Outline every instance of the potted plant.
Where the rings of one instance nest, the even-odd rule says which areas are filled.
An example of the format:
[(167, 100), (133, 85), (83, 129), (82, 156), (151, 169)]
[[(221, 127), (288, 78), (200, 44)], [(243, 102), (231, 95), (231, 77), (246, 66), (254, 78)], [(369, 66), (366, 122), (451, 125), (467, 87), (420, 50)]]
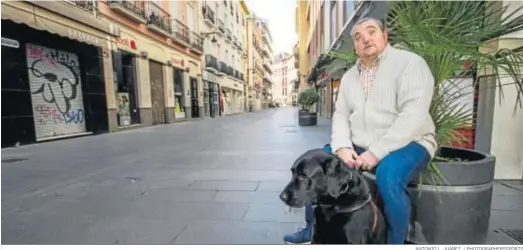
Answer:
[(314, 88), (307, 88), (300, 93), (298, 98), (298, 102), (300, 106), (299, 115), (299, 126), (313, 126), (317, 125), (317, 113), (310, 111), (311, 107), (319, 101), (319, 95)]
[[(492, 192), (492, 183), (494, 176), (495, 158), (487, 153), (476, 150), (451, 147), (454, 142), (462, 143), (467, 140), (459, 131), (466, 127), (473, 127), (475, 123), (473, 109), (460, 101), (474, 94), (474, 89), (481, 91), (494, 86), (487, 86), (475, 76), (479, 74), (491, 74), (497, 76), (497, 88), (515, 87), (512, 91), (517, 91), (517, 108), (521, 106), (523, 95), (523, 50), (502, 49), (492, 48), (489, 43), (498, 37), (523, 30), (523, 17), (517, 13), (521, 8), (510, 11), (499, 1), (392, 1), (379, 4), (389, 4), (388, 28), (390, 44), (416, 53), (425, 58), (435, 78), (435, 90), (430, 112), (436, 126), (436, 138), (439, 147), (435, 156), (429, 166), (412, 181), (411, 194), (412, 208), (411, 229), (407, 238), (417, 243), (426, 244), (484, 244), (488, 235)], [(331, 56), (345, 59), (353, 63), (355, 58), (354, 53), (331, 52)], [(466, 87), (459, 80), (466, 78), (474, 79), (469, 86), (472, 92), (455, 91)], [(373, 174), (365, 173), (366, 177), (370, 180), (375, 193), (375, 179)]]

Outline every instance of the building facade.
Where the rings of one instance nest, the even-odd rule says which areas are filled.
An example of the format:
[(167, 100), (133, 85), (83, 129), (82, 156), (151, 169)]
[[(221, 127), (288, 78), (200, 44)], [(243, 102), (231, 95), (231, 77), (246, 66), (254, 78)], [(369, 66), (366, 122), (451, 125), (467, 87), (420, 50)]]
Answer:
[(263, 21), (264, 20), (260, 20), (256, 23), (258, 27), (261, 32), (262, 40), (262, 53), (263, 75), (263, 83), (262, 98), (263, 96), (262, 104), (263, 108), (267, 108), (269, 104), (273, 101), (273, 93), (272, 91), (274, 83), (272, 66), (272, 57), (273, 53), (272, 46), (272, 38), (267, 22)]
[(281, 53), (274, 56), (272, 66), (274, 73), (274, 84), (272, 89), (274, 102), (278, 103), (283, 106), (291, 106), (295, 105), (296, 101), (296, 94), (294, 90), (294, 84), (297, 80), (297, 71), (298, 71), (295, 67), (295, 62), (294, 55), (287, 53)]
[(246, 59), (245, 66), (246, 85), (245, 86), (245, 109), (251, 112), (260, 110), (268, 106), (270, 95), (268, 90), (272, 81), (272, 73), (270, 67), (264, 66), (264, 59), (271, 56), (269, 55), (263, 55), (268, 53), (272, 50), (271, 45), (272, 42), (268, 28), (265, 21), (258, 17), (250, 11), (244, 1), (240, 2), (245, 22), (244, 37), (245, 54), (244, 55)]
[(244, 72), (245, 63), (244, 52), (243, 32), (245, 25), (239, 1), (225, 1), (201, 1), (204, 17), (201, 21), (204, 36), (208, 37), (204, 42), (204, 47), (205, 55), (203, 60), (205, 61), (204, 82), (204, 110), (205, 116), (228, 115), (243, 112), (245, 99), (244, 94), (244, 87), (245, 83)]
[(115, 106), (114, 95), (105, 83), (113, 83), (113, 75), (111, 55), (112, 44), (120, 34), (119, 28), (98, 18), (96, 2), (36, 1), (3, 1), (1, 5), (2, 19), (2, 94), (4, 107), (2, 111), (2, 147), (6, 147), (55, 139), (111, 131), (111, 108)]
[(299, 71), (299, 83), (300, 89), (311, 87), (317, 88), (320, 95), (320, 100), (316, 106), (316, 110), (320, 116), (331, 118), (334, 111), (334, 103), (336, 98), (342, 75), (351, 65), (344, 65), (338, 61), (333, 71), (322, 71), (321, 68), (327, 64), (334, 64), (332, 58), (325, 57), (324, 53), (329, 50), (343, 33), (351, 32), (347, 29), (347, 24), (352, 21), (353, 14), (361, 1), (356, 1), (348, 0), (346, 1), (298, 1), (296, 9), (296, 30), (298, 37), (298, 44), (293, 51), (295, 56), (298, 60), (296, 67)]
[(168, 123), (186, 119), (199, 118), (203, 117), (203, 85), (201, 79), (201, 56), (203, 52), (202, 38), (200, 36), (200, 9), (197, 1), (98, 1), (99, 14), (102, 19), (120, 28), (120, 35), (113, 44), (111, 58), (113, 62), (114, 78), (114, 84), (108, 84), (107, 91), (114, 94), (114, 100), (109, 101), (110, 117), (114, 117), (113, 126), (117, 128), (124, 128), (130, 125), (151, 125)]

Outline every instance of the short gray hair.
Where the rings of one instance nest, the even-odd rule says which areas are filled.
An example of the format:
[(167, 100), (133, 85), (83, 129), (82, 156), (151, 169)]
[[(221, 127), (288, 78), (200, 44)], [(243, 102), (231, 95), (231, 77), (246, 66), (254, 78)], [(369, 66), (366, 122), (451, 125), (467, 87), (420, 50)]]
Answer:
[(368, 21), (374, 21), (381, 30), (382, 31), (386, 30), (385, 29), (385, 26), (383, 21), (377, 18), (371, 17), (364, 17), (356, 22), (352, 28), (350, 33), (351, 37), (354, 35), (354, 32), (357, 27), (361, 24)]

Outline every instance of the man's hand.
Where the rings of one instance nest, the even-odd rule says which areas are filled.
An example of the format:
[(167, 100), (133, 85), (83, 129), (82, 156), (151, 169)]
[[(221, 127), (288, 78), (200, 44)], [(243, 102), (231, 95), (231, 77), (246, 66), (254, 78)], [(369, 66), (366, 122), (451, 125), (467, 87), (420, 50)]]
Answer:
[(358, 157), (357, 157), (356, 161), (356, 165), (361, 166), (361, 169), (369, 171), (376, 167), (379, 162), (379, 160), (373, 153), (369, 151), (365, 151), (365, 152)]
[(362, 165), (356, 166), (356, 160), (358, 157), (357, 153), (351, 148), (342, 148), (338, 150), (337, 149), (336, 154), (350, 167), (358, 167)]

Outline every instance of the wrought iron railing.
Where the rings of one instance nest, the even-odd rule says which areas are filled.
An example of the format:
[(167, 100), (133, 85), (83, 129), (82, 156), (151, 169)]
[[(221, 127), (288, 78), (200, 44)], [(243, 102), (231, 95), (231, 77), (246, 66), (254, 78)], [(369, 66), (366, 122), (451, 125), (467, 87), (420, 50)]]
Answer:
[(225, 33), (225, 27), (224, 23), (220, 18), (218, 21), (218, 29), (223, 33)]
[(218, 63), (217, 59), (213, 56), (208, 54), (209, 55), (205, 55), (205, 63), (206, 67), (209, 67), (214, 69), (219, 70), (218, 67)]
[(130, 11), (137, 15), (142, 16), (140, 17), (146, 18), (146, 3), (149, 1), (141, 1), (137, 0), (137, 1), (117, 0), (110, 0), (108, 4), (117, 4)]
[(207, 3), (205, 6), (204, 18), (210, 21), (211, 21), (214, 25), (216, 21), (215, 20), (215, 14), (214, 9), (213, 11)]
[(228, 40), (232, 40), (232, 33), (230, 29), (228, 27), (226, 30), (226, 36)]
[(191, 40), (191, 46), (195, 49), (199, 51), (203, 51), (203, 41), (202, 37), (197, 34), (197, 33), (193, 31), (189, 32), (191, 33), (190, 42)]
[(93, 13), (93, 11), (97, 9), (97, 1), (93, 0), (81, 1), (75, 0), (77, 1), (68, 1), (81, 8), (89, 12)]
[(147, 24), (151, 24), (154, 25), (167, 32), (170, 33), (172, 32), (171, 23), (171, 15), (160, 6), (154, 2), (150, 1), (148, 1), (146, 14), (147, 12)]
[(172, 32), (175, 38), (187, 44), (190, 44), (190, 32), (187, 26), (185, 25), (180, 21), (176, 19), (172, 19)]
[(220, 72), (227, 73), (227, 70), (228, 66), (225, 62), (219, 61), (218, 65), (219, 69), (218, 69)]

